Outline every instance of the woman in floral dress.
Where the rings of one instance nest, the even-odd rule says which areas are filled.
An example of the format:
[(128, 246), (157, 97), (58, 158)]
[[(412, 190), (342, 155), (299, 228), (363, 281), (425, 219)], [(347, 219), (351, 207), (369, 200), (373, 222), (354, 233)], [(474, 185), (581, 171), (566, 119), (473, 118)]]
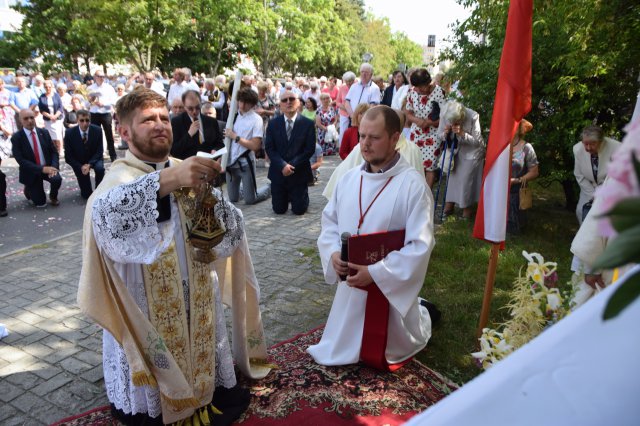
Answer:
[(317, 143), (323, 148), (323, 155), (335, 155), (337, 152), (335, 141), (325, 141), (327, 126), (336, 124), (337, 118), (337, 113), (335, 108), (331, 104), (331, 96), (327, 93), (323, 93), (320, 95), (321, 105), (317, 110), (316, 115), (317, 139)]
[(440, 143), (437, 137), (437, 131), (439, 123), (439, 112), (445, 108), (445, 94), (440, 87), (432, 83), (430, 75), (426, 69), (422, 68), (412, 73), (410, 80), (413, 87), (407, 94), (405, 111), (407, 116), (407, 120), (411, 123), (410, 141), (416, 144), (421, 150), (425, 175), (428, 185), (432, 187), (435, 180), (435, 171), (438, 167), (438, 159), (441, 152)]

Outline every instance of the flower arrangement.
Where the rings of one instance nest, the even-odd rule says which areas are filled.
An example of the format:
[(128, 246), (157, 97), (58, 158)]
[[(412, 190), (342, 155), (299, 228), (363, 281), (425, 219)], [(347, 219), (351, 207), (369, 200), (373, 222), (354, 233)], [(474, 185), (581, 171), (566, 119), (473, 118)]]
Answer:
[(569, 303), (570, 295), (562, 294), (557, 287), (558, 276), (556, 270), (557, 264), (553, 262), (545, 262), (541, 254), (522, 251), (523, 256), (527, 259), (528, 264), (524, 274), (520, 271), (519, 275), (514, 282), (514, 286), (510, 294), (510, 302), (506, 307), (510, 311), (511, 319), (500, 326), (501, 331), (485, 328), (480, 339), (480, 351), (471, 354), (478, 364), (485, 370), (541, 333), (545, 328), (558, 321), (570, 312)]

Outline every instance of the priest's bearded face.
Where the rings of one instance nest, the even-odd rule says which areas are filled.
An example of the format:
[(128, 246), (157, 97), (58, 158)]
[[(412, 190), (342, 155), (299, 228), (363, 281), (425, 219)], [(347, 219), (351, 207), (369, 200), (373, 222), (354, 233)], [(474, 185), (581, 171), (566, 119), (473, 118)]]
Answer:
[(167, 160), (172, 144), (173, 138), (171, 125), (167, 109), (163, 107), (150, 107), (152, 108), (137, 109), (133, 116), (130, 124), (122, 124), (121, 129), (123, 138), (128, 141), (132, 153), (138, 158), (144, 161), (160, 162)]
[(390, 135), (386, 128), (384, 116), (381, 113), (374, 117), (367, 116), (363, 117), (359, 127), (361, 153), (364, 159), (370, 164), (373, 169), (378, 169), (388, 163), (395, 157), (396, 149), (396, 144), (399, 138), (399, 133), (397, 132)]

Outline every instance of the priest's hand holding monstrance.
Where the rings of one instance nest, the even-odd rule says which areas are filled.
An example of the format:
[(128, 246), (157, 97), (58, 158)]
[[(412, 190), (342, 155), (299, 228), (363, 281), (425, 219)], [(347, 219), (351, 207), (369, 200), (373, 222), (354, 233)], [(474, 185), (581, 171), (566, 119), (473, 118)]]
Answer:
[[(211, 263), (216, 259), (214, 248), (223, 240), (226, 230), (225, 224), (227, 213), (224, 201), (220, 205), (222, 214), (217, 217), (216, 212), (216, 205), (221, 202), (214, 193), (214, 186), (212, 182), (216, 180), (206, 176), (201, 185), (189, 188), (182, 188), (177, 191), (177, 197), (186, 218), (186, 231), (192, 254), (194, 260), (204, 263)], [(199, 152), (197, 156), (214, 159), (220, 157), (220, 151), (214, 155)]]

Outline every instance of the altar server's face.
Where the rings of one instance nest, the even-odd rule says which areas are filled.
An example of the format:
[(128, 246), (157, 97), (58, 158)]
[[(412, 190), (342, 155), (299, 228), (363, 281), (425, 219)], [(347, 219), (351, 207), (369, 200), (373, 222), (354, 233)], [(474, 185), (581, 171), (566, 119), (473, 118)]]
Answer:
[(396, 152), (396, 144), (399, 138), (399, 133), (389, 134), (386, 128), (383, 114), (379, 114), (373, 118), (369, 116), (365, 115), (362, 120), (359, 127), (361, 153), (364, 159), (373, 167), (380, 167), (392, 160)]

